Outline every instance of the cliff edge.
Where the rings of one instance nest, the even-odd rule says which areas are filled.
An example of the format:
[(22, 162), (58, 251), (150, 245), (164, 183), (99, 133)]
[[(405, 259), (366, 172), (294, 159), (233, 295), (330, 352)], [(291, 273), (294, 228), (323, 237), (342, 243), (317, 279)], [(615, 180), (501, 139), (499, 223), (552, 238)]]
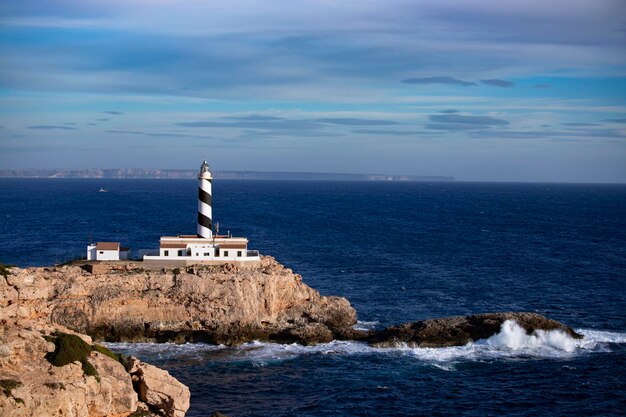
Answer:
[(0, 280), (0, 302), (4, 307), (1, 315), (22, 318), (38, 318), (91, 336), (96, 340), (118, 341), (199, 342), (232, 345), (252, 340), (265, 340), (286, 343), (296, 342), (304, 344), (327, 342), (336, 338), (341, 330), (356, 323), (356, 312), (345, 298), (323, 296), (302, 282), (301, 276), (284, 267), (271, 257), (264, 256), (258, 266), (241, 268), (229, 264), (217, 266), (196, 266), (165, 270), (144, 269), (141, 263), (102, 263), (84, 266), (66, 266), (51, 268), (13, 268), (5, 280)]

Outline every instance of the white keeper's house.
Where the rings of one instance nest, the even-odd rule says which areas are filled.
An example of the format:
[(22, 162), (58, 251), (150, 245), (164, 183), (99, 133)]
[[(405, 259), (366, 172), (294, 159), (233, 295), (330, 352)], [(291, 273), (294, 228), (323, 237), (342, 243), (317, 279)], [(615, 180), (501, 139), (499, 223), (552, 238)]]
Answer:
[(98, 243), (88, 245), (87, 250), (87, 260), (105, 260), (109, 261), (114, 260), (125, 260), (129, 259), (130, 248), (121, 247), (119, 242), (96, 242)]
[[(160, 238), (160, 245), (158, 250), (148, 251), (142, 258), (146, 265), (175, 267), (196, 264), (215, 264), (234, 263), (242, 266), (260, 262), (259, 252), (255, 250), (248, 250), (248, 239), (244, 237), (234, 237), (229, 234), (225, 235), (214, 234), (213, 230), (211, 201), (212, 197), (212, 176), (205, 160), (201, 166), (198, 176), (199, 183), (198, 196), (198, 212), (197, 235), (164, 236)], [(87, 251), (87, 260), (115, 260), (128, 259), (128, 249), (120, 247), (118, 242), (99, 242), (95, 245), (89, 245)]]

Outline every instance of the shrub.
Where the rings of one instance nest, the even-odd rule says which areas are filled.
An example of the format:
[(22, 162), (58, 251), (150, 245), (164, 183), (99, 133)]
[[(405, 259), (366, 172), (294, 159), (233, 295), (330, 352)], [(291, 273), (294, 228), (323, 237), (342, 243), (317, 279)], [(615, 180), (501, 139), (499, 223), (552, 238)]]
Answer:
[(22, 385), (20, 381), (8, 379), (2, 379), (4, 380), (0, 380), (0, 388), (6, 397), (8, 397), (12, 396), (12, 390)]
[(83, 373), (88, 376), (95, 376), (99, 383), (101, 381), (95, 368), (89, 362), (87, 358), (93, 349), (92, 346), (85, 342), (79, 337), (75, 335), (57, 332), (52, 338), (54, 340), (45, 339), (54, 342), (55, 346), (55, 350), (46, 355), (46, 359), (55, 366), (60, 367), (77, 361), (81, 363)]
[(92, 350), (91, 346), (85, 342), (78, 336), (64, 333), (57, 333), (53, 341), (55, 344), (55, 350), (46, 355), (46, 359), (55, 366), (59, 367), (78, 361), (82, 362), (89, 355)]
[(64, 384), (60, 382), (48, 382), (43, 384), (49, 388), (54, 389), (65, 390), (66, 388)]
[(5, 278), (6, 278), (11, 274), (9, 270), (7, 269), (10, 267), (4, 264), (0, 263), (0, 275), (1, 275)]
[(107, 356), (121, 363), (122, 363), (122, 361), (119, 355), (113, 352), (109, 349), (103, 346), (96, 344), (92, 345), (93, 350), (94, 350)]
[[(126, 367), (126, 356), (115, 353), (103, 346), (95, 344), (90, 345), (77, 336), (60, 332), (56, 332), (48, 336), (43, 336), (44, 339), (55, 344), (55, 350), (49, 353), (45, 356), (48, 361), (55, 366), (60, 367), (77, 361), (81, 363), (83, 373), (88, 376), (94, 376), (99, 383), (100, 378), (96, 370), (87, 358), (92, 351), (96, 351), (109, 357), (117, 361)], [(61, 383), (61, 390), (65, 388)]]

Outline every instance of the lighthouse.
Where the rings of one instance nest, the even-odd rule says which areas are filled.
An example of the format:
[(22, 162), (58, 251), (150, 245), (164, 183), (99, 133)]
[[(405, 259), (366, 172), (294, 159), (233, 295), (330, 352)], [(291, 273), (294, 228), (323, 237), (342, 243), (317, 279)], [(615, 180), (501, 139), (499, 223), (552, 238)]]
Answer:
[[(213, 265), (233, 264), (243, 267), (259, 265), (261, 257), (258, 250), (248, 250), (248, 239), (244, 237), (234, 237), (229, 233), (225, 235), (213, 234), (212, 227), (212, 176), (206, 159), (201, 165), (198, 175), (198, 217), (196, 234), (181, 234), (174, 236), (161, 236), (158, 249), (140, 251), (145, 266), (150, 268), (183, 267), (196, 264)], [(114, 261), (129, 258), (128, 249), (121, 248), (117, 242), (98, 242), (87, 247), (87, 259), (97, 261)]]
[(197, 233), (198, 237), (203, 238), (212, 238), (212, 209), (211, 205), (212, 195), (212, 176), (209, 170), (209, 166), (206, 160), (204, 160), (198, 174), (198, 210)]

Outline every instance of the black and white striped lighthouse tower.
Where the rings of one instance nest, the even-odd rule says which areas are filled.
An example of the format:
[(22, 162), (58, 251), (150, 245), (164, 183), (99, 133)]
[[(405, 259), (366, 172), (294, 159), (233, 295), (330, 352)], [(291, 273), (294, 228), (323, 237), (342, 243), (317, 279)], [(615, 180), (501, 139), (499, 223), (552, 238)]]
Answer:
[(212, 187), (212, 178), (207, 161), (206, 160), (202, 163), (198, 177), (199, 182), (198, 199), (198, 212), (197, 233), (198, 237), (205, 238), (212, 238), (212, 209), (211, 205)]

